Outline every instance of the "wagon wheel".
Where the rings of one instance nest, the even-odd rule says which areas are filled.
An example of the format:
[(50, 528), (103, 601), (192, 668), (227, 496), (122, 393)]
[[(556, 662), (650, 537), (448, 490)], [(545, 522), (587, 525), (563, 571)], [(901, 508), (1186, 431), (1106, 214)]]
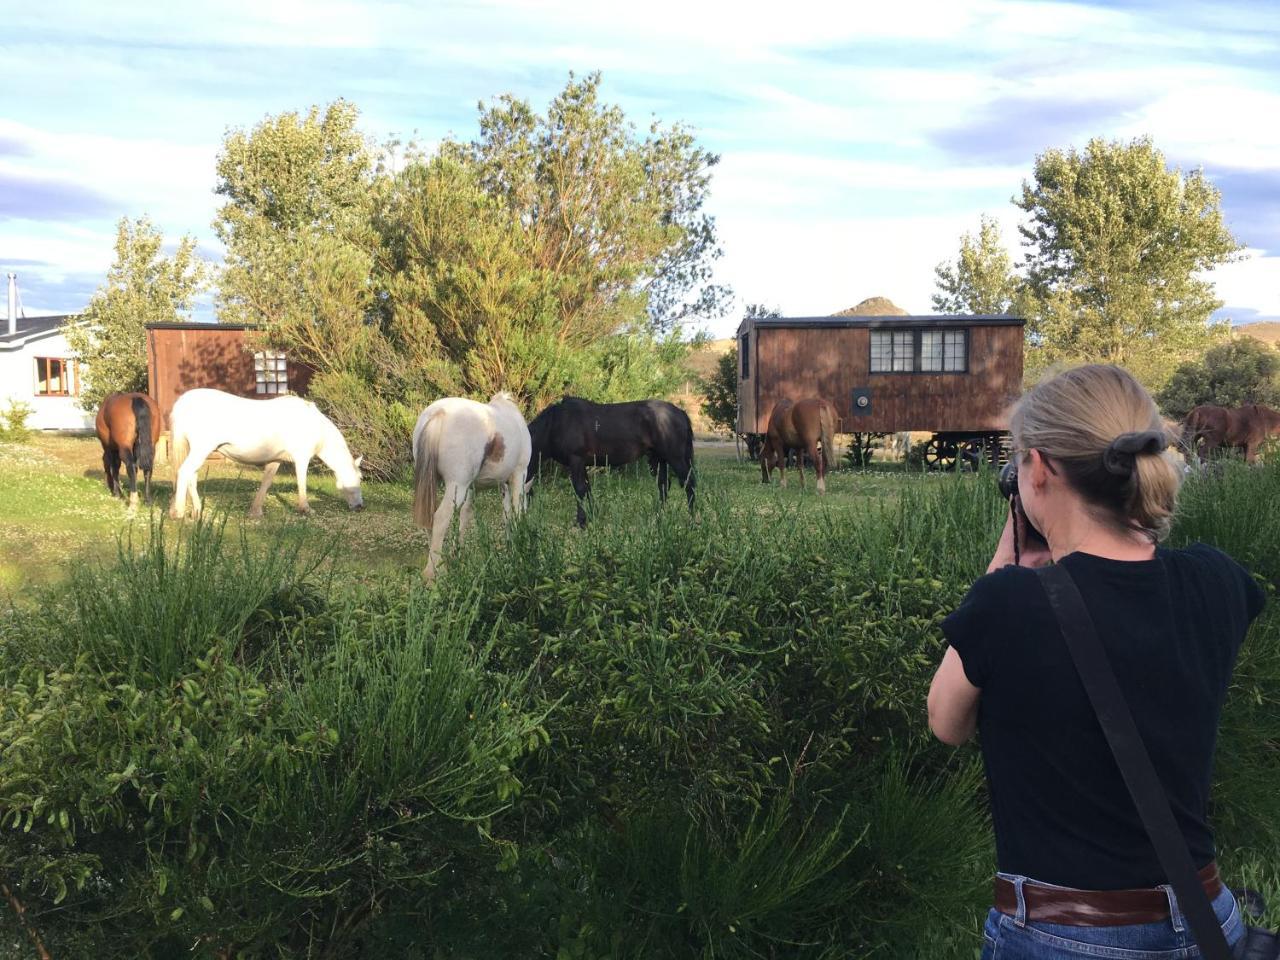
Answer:
[(977, 471), (984, 462), (988, 464), (992, 462), (992, 449), (988, 441), (984, 437), (962, 441), (958, 446), (959, 465), (966, 469)]
[(934, 437), (927, 442), (924, 453), (924, 460), (927, 468), (935, 470), (950, 470), (955, 468), (959, 451), (955, 442)]

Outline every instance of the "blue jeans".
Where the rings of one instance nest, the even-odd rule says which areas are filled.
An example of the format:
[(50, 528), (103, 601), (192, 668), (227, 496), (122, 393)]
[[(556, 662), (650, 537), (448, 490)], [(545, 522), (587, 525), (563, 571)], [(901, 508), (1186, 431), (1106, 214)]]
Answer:
[[(1053, 960), (1073, 958), (1107, 958), (1111, 960), (1178, 960), (1202, 956), (1170, 888), (1165, 887), (1171, 910), (1171, 918), (1156, 923), (1120, 926), (1078, 926), (1031, 922), (991, 909), (985, 924), (982, 960)], [(1212, 904), (1229, 945), (1235, 950), (1243, 939), (1245, 928), (1234, 897), (1225, 885)], [(1026, 878), (999, 874), (1014, 883)]]

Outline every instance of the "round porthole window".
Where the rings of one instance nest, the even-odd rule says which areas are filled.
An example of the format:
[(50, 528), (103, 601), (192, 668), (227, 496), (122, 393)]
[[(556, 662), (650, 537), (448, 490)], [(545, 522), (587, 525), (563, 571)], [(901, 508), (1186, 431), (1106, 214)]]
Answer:
[(857, 397), (856, 402), (857, 406), (864, 408), (868, 406), (870, 401), (868, 396), (864, 395)]

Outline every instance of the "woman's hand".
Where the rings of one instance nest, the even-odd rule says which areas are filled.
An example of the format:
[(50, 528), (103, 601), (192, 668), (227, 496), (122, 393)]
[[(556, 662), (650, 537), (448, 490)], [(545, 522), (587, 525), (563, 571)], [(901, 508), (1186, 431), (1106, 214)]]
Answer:
[(1052, 557), (1047, 543), (1040, 537), (1031, 533), (1030, 525), (1018, 501), (1014, 497), (994, 555), (987, 569), (987, 573), (1019, 562), (1015, 554), (1014, 543), (1015, 523), (1020, 556), (1020, 565), (1026, 567), (1044, 566), (1052, 562)]

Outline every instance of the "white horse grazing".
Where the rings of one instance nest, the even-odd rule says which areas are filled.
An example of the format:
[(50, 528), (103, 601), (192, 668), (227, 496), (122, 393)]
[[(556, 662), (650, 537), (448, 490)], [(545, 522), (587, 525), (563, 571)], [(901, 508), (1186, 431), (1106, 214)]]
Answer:
[(353, 510), (362, 509), (360, 458), (353, 459), (345, 441), (337, 427), (310, 402), (293, 395), (264, 400), (249, 399), (213, 389), (193, 389), (179, 396), (170, 413), (172, 440), (170, 459), (176, 470), (174, 495), (170, 505), (170, 516), (178, 520), (186, 514), (186, 499), (189, 491), (193, 515), (198, 517), (202, 508), (196, 485), (197, 471), (214, 450), (236, 462), (264, 467), (264, 478), (249, 510), (249, 517), (261, 517), (265, 497), (281, 463), (292, 462), (296, 468), (299, 512), (309, 513), (305, 476), (311, 459), (317, 456), (333, 471), (338, 489)]
[[(486, 404), (463, 398), (443, 398), (432, 403), (421, 414), (414, 429), (412, 443), (415, 482), (414, 519), (418, 525), (432, 531), (429, 560), (422, 576), (431, 581), (440, 566), (442, 549), (455, 510), (460, 512), (459, 539), (464, 538), (473, 521), (473, 487), (503, 486), (503, 507), (505, 519), (523, 511), (525, 504), (525, 475), (531, 455), (531, 439), (525, 420), (509, 394), (499, 392)], [(443, 496), (437, 487), (443, 479)]]

